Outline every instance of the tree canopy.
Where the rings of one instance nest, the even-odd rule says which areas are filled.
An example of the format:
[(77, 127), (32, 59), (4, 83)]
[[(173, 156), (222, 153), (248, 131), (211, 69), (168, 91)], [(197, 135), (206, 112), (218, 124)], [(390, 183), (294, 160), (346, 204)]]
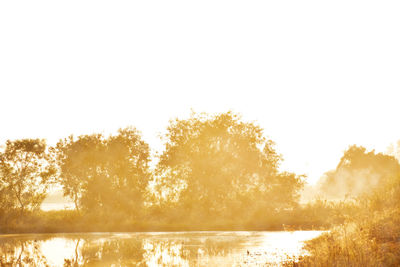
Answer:
[(189, 119), (181, 120), (177, 119), (171, 122), (167, 130), (165, 148), (164, 152), (160, 155), (156, 173), (156, 188), (159, 198), (184, 211), (184, 215), (193, 214), (200, 216), (210, 216), (237, 217), (238, 212), (250, 214), (257, 212), (273, 212), (279, 209), (291, 208), (297, 203), (298, 191), (302, 185), (301, 177), (290, 173), (283, 173), (278, 170), (282, 157), (275, 151), (274, 143), (263, 136), (263, 129), (251, 122), (245, 122), (237, 115), (229, 112), (212, 116), (204, 114), (193, 114)]
[(45, 141), (40, 139), (20, 139), (22, 140), (7, 141), (4, 152), (0, 153), (0, 184), (1, 198), (0, 202), (10, 208), (14, 207), (18, 209), (22, 212), (27, 211), (31, 211), (39, 208), (46, 195), (49, 184), (55, 176), (55, 169), (51, 159), (47, 151)]
[(149, 158), (149, 147), (141, 138), (138, 132), (133, 128), (119, 129), (117, 135), (106, 138), (102, 134), (83, 135), (76, 138), (72, 136), (59, 142), (55, 148), (58, 164), (60, 168), (60, 176), (59, 180), (64, 190), (64, 194), (72, 199), (75, 203), (77, 211), (82, 209), (86, 212), (108, 214), (119, 211), (131, 215), (137, 213), (139, 208), (143, 205), (145, 189), (149, 179), (149, 172), (148, 168)]
[(326, 173), (322, 180), (321, 179), (320, 188), (329, 196), (339, 198), (346, 196), (356, 196), (375, 188), (379, 183), (384, 183), (389, 179), (400, 174), (400, 166), (398, 161), (392, 156), (381, 153), (377, 153), (373, 150), (368, 152), (365, 147), (353, 145), (346, 150), (335, 170)]

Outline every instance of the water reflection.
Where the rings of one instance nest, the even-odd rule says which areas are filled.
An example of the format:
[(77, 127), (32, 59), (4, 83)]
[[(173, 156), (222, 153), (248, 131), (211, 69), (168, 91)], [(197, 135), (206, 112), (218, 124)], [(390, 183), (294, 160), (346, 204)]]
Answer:
[(25, 235), (6, 235), (0, 236), (0, 266), (86, 266), (220, 266), (230, 266), (278, 264), (289, 257), (297, 257), (305, 253), (302, 249), (303, 242), (319, 235), (321, 231), (296, 231), (294, 232), (190, 232), (168, 233), (108, 233)]

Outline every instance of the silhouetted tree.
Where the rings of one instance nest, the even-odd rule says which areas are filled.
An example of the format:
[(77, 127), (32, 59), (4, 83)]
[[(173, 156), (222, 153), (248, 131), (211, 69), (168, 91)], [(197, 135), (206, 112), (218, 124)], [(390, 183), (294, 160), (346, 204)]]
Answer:
[(364, 147), (353, 145), (346, 150), (335, 170), (326, 173), (322, 179), (319, 186), (329, 197), (335, 197), (340, 198), (346, 196), (355, 196), (368, 191), (374, 188), (381, 183), (385, 183), (387, 179), (400, 174), (400, 166), (397, 160), (392, 156), (386, 155), (382, 153), (377, 153), (373, 150), (368, 152)]
[(54, 166), (50, 157), (46, 150), (46, 144), (44, 140), (36, 139), (21, 139), (23, 140), (6, 141), (6, 147), (3, 153), (0, 153), (0, 181), (1, 199), (10, 205), (16, 207), (22, 212), (39, 208), (46, 195), (47, 188), (54, 177), (56, 173)]
[(185, 217), (194, 212), (198, 216), (221, 216), (236, 217), (260, 210), (265, 213), (291, 207), (297, 202), (298, 192), (302, 185), (301, 177), (288, 173), (281, 173), (277, 170), (282, 159), (274, 150), (274, 143), (263, 136), (263, 130), (253, 123), (243, 122), (238, 115), (229, 112), (212, 116), (204, 114), (198, 115), (194, 114), (187, 120), (176, 119), (170, 123), (166, 137), (165, 151), (161, 154), (156, 171), (155, 189), (160, 200), (164, 200), (177, 207)]
[(141, 138), (138, 132), (132, 128), (120, 129), (117, 135), (106, 138), (100, 134), (86, 135), (80, 136), (76, 139), (72, 136), (67, 139), (62, 140), (56, 145), (55, 150), (57, 157), (57, 161), (60, 168), (60, 182), (63, 187), (65, 195), (71, 197), (74, 201), (77, 209), (83, 209), (86, 211), (107, 213), (121, 211), (131, 214), (137, 212), (143, 203), (145, 189), (147, 185), (149, 177), (148, 165), (149, 159), (149, 147)]

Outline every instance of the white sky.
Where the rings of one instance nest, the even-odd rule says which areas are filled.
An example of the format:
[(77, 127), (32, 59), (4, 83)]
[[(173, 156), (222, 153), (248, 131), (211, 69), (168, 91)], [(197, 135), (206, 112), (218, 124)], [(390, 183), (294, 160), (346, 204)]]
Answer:
[(264, 128), (266, 134), (277, 143), (277, 149), (285, 158), (284, 169), (309, 174), (311, 182), (316, 181), (322, 173), (335, 167), (344, 150), (351, 144), (358, 144), (383, 152), (388, 145), (400, 139), (400, 100), (400, 1), (216, 1), (59, 1), (0, 1), (0, 144), (7, 140), (26, 137), (43, 137), (53, 144), (60, 138), (73, 134), (84, 134), (103, 131), (107, 133), (129, 125), (137, 127), (154, 149), (161, 149), (157, 134), (165, 130), (169, 119), (176, 117), (187, 118), (192, 107), (195, 112), (223, 112), (230, 110), (241, 113), (246, 120), (254, 120)]

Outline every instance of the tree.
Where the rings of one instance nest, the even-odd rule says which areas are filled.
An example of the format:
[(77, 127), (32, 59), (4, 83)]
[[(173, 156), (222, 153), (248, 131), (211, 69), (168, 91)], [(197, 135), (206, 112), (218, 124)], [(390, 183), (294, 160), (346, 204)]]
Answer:
[(46, 150), (46, 144), (44, 140), (36, 139), (21, 139), (23, 140), (7, 141), (5, 150), (0, 155), (0, 187), (2, 200), (17, 208), (21, 212), (34, 210), (39, 208), (46, 195), (47, 188), (55, 176), (56, 171), (49, 155)]
[(400, 174), (400, 166), (398, 161), (392, 156), (381, 153), (375, 153), (375, 150), (367, 151), (365, 147), (353, 145), (346, 150), (335, 170), (326, 173), (319, 185), (322, 191), (330, 197), (337, 198), (341, 198), (345, 196), (356, 196), (369, 191), (377, 187), (379, 184), (384, 183), (389, 179)]
[(211, 216), (237, 217), (237, 214), (246, 214), (261, 210), (265, 213), (292, 207), (297, 202), (298, 192), (302, 185), (301, 177), (288, 173), (280, 173), (278, 170), (281, 158), (274, 149), (274, 143), (263, 136), (263, 130), (253, 123), (243, 122), (238, 115), (229, 112), (211, 116), (204, 114), (197, 115), (193, 114), (188, 120), (181, 120), (177, 119), (171, 122), (167, 130), (165, 150), (160, 156), (156, 171), (155, 190), (159, 199), (166, 201), (175, 206), (186, 216), (193, 214), (198, 217)]
[(80, 212), (81, 206), (81, 200), (83, 197), (89, 181), (96, 173), (102, 165), (101, 160), (101, 156), (104, 152), (104, 143), (103, 136), (99, 134), (94, 134), (92, 135), (84, 135), (80, 136), (76, 139), (72, 136), (59, 141), (53, 151), (56, 155), (58, 165), (60, 169), (59, 182), (63, 188), (64, 196), (70, 197), (74, 202), (76, 210)]
[(59, 141), (54, 149), (60, 170), (60, 176), (59, 180), (64, 189), (64, 195), (72, 198), (78, 211), (82, 209), (86, 212), (91, 212), (104, 213), (122, 211), (130, 214), (140, 208), (143, 203), (145, 190), (149, 177), (148, 165), (149, 161), (149, 147), (141, 138), (138, 132), (133, 128), (120, 129), (117, 135), (106, 138), (100, 134), (84, 135), (80, 136), (76, 139), (72, 136), (66, 139)]

